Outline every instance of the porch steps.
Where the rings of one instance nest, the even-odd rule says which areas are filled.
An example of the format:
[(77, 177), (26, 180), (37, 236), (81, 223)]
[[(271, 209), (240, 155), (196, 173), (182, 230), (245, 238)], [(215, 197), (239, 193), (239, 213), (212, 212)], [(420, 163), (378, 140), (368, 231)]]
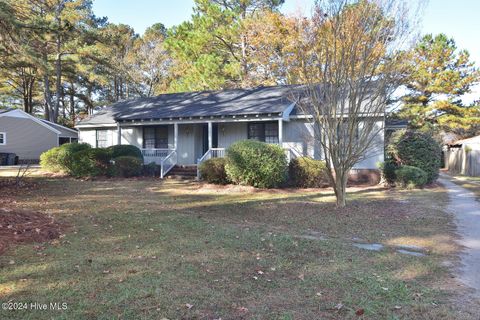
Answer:
[(174, 179), (196, 179), (197, 173), (197, 166), (195, 165), (175, 165), (168, 173), (165, 178)]

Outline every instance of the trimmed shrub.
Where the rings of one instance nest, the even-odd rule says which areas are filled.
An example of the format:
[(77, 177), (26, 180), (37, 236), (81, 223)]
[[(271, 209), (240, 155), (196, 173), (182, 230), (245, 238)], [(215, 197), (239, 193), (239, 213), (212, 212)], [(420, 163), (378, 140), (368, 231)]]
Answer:
[(143, 162), (143, 156), (140, 149), (138, 147), (131, 145), (113, 145), (115, 146), (111, 146), (108, 148), (111, 152), (111, 157), (114, 159), (119, 158), (117, 157), (128, 156), (135, 157), (142, 160)]
[(84, 150), (91, 149), (90, 145), (85, 143), (68, 143), (58, 147), (60, 148), (57, 159), (58, 159), (58, 163), (62, 170), (70, 174), (73, 174), (75, 164), (74, 155), (75, 153)]
[(114, 175), (122, 177), (127, 177), (140, 176), (142, 173), (143, 165), (143, 161), (137, 157), (131, 156), (121, 156), (114, 159)]
[(387, 147), (388, 156), (392, 159), (397, 166), (412, 166), (422, 169), (427, 175), (427, 184), (433, 182), (438, 178), (441, 161), (441, 149), (437, 142), (430, 136), (419, 132), (400, 130), (393, 134)]
[(395, 184), (396, 178), (395, 170), (396, 170), (400, 167), (398, 167), (395, 162), (390, 159), (388, 159), (384, 162), (379, 164), (379, 169), (380, 169), (382, 173), (382, 177), (383, 181), (392, 186)]
[(158, 174), (159, 176), (160, 166), (155, 163), (156, 162), (152, 162), (143, 166), (143, 175), (146, 176), (151, 176), (153, 177), (157, 175)]
[(329, 178), (327, 174), (326, 164), (325, 161), (315, 160), (311, 158), (307, 157), (300, 157), (294, 159), (290, 161), (289, 168), (289, 179), (292, 186), (304, 188), (317, 188), (324, 187), (329, 185)]
[(71, 175), (78, 177), (96, 176), (105, 175), (111, 175), (111, 155), (110, 151), (104, 148), (98, 148), (94, 149), (88, 149), (82, 150), (73, 154), (73, 162), (71, 168)]
[(278, 187), (285, 182), (287, 175), (287, 160), (284, 151), (280, 146), (251, 140), (244, 140), (232, 144), (227, 150), (227, 161), (225, 167), (228, 179), (233, 182), (244, 185), (250, 185), (255, 187), (266, 188)]
[(409, 166), (405, 165), (407, 166), (402, 166), (396, 170), (395, 169), (396, 179), (397, 183), (404, 187), (410, 188), (417, 187), (423, 187), (428, 181), (428, 174), (423, 170), (419, 168), (413, 166)]
[(54, 172), (58, 172), (62, 170), (62, 168), (59, 163), (58, 158), (59, 153), (61, 149), (61, 147), (55, 147), (45, 152), (43, 152), (40, 156), (40, 163), (41, 167), (49, 171)]
[(226, 162), (226, 158), (213, 158), (205, 161), (200, 164), (199, 169), (202, 179), (210, 183), (219, 184), (227, 184), (228, 180), (225, 168)]

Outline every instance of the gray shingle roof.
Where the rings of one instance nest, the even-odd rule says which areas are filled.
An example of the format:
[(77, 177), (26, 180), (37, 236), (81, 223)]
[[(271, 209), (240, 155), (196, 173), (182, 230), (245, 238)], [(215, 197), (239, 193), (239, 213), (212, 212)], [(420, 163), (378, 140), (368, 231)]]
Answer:
[(60, 136), (61, 135), (63, 137), (71, 137), (76, 138), (78, 137), (78, 133), (76, 129), (67, 128), (67, 127), (42, 119), (40, 119), (42, 122), (55, 129), (61, 132)]
[(259, 87), (251, 89), (236, 89), (228, 90), (165, 94), (154, 97), (133, 99), (119, 102), (107, 107), (86, 119), (78, 123), (79, 125), (110, 124), (123, 120), (162, 119), (186, 117), (227, 116), (282, 113), (294, 101), (294, 92), (300, 90), (302, 86), (275, 86), (273, 87)]

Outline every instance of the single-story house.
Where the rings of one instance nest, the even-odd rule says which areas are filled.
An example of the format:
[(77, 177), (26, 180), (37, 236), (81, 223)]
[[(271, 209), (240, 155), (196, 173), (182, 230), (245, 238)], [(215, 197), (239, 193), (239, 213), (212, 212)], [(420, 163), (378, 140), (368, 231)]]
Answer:
[(49, 121), (37, 118), (19, 109), (6, 109), (0, 111), (0, 153), (13, 153), (17, 155), (20, 161), (25, 161), (38, 162), (41, 154), (50, 149), (65, 143), (73, 142), (78, 140), (78, 131), (53, 123)]
[(470, 138), (459, 140), (446, 144), (443, 149), (445, 168), (450, 172), (454, 174), (459, 174), (471, 176), (480, 176), (480, 136), (475, 136)]
[[(274, 86), (248, 89), (163, 94), (155, 97), (143, 98), (121, 101), (107, 107), (78, 123), (76, 127), (79, 131), (79, 140), (95, 147), (106, 147), (116, 144), (127, 144), (134, 145), (141, 149), (146, 163), (155, 162), (161, 165), (162, 177), (175, 165), (194, 166), (211, 157), (222, 157), (229, 146), (238, 140), (251, 139), (277, 144), (284, 148), (288, 157), (307, 156), (317, 159), (323, 158), (320, 149), (314, 138), (314, 130), (308, 115), (303, 114), (292, 96), (292, 91), (300, 90), (301, 86)], [(355, 174), (377, 172), (377, 163), (383, 161), (384, 153), (384, 138), (382, 133), (376, 140), (369, 153), (364, 159), (355, 165)], [(378, 126), (381, 130), (384, 125), (384, 117), (378, 119)]]

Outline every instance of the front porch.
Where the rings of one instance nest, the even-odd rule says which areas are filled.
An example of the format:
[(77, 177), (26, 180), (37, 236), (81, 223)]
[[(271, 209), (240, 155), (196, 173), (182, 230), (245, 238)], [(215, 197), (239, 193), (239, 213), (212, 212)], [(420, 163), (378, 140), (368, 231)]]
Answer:
[[(163, 178), (175, 165), (190, 166), (196, 166), (209, 159), (219, 157), (224, 157), (226, 149), (234, 142), (247, 139), (252, 139), (282, 145), (283, 141), (283, 119), (255, 119), (255, 121), (216, 122), (212, 121), (200, 123), (181, 123), (177, 122), (165, 124), (146, 124), (133, 126), (129, 124), (118, 124), (118, 143), (136, 144), (141, 149), (145, 164), (155, 163), (161, 167), (160, 177)], [(287, 158), (293, 153), (288, 149)]]

